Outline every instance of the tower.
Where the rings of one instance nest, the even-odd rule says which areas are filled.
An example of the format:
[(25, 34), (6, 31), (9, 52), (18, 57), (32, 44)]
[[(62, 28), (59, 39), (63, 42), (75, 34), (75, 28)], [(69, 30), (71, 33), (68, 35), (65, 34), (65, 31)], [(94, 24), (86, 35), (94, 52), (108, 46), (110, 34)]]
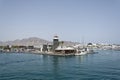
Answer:
[(59, 45), (59, 41), (58, 36), (54, 36), (53, 41), (53, 51), (55, 51), (55, 50)]

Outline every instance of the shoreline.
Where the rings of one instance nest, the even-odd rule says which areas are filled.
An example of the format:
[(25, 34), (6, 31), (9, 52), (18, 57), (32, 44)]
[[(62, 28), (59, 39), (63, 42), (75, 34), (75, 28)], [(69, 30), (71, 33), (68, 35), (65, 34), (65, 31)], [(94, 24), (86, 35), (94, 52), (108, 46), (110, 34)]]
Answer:
[(22, 54), (20, 53), (25, 54), (35, 54), (44, 55), (57, 56), (75, 56), (75, 53), (71, 53), (67, 54), (59, 53), (47, 52), (0, 52), (1, 53), (7, 53), (5, 54), (13, 53), (17, 53)]

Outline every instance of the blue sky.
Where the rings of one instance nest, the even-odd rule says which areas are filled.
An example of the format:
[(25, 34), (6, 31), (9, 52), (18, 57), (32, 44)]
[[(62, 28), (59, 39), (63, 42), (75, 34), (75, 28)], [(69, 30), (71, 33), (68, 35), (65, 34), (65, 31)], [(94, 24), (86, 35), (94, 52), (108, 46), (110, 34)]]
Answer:
[(65, 40), (81, 42), (81, 41), (84, 37), (85, 42), (106, 43), (119, 43), (120, 41), (119, 37), (120, 33), (120, 0), (0, 0), (0, 41), (5, 41), (19, 39), (31, 37), (37, 37), (49, 40), (52, 40), (53, 36), (57, 34), (60, 38), (61, 40)]

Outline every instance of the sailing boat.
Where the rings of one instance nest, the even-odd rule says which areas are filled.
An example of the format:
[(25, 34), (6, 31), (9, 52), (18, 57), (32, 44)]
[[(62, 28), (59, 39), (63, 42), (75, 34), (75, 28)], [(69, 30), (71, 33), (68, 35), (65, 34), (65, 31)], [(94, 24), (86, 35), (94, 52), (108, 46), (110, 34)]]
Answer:
[(83, 55), (93, 53), (95, 53), (92, 48), (92, 42), (90, 46), (86, 45), (85, 47), (84, 43), (84, 39), (83, 38), (82, 42), (83, 40), (81, 48), (79, 46), (81, 45), (78, 45), (77, 50), (78, 51), (74, 54), (77, 55)]
[(84, 38), (82, 38), (82, 44), (78, 45), (77, 50), (78, 51), (74, 54), (78, 56), (80, 55), (84, 55), (87, 54), (87, 49), (84, 44)]

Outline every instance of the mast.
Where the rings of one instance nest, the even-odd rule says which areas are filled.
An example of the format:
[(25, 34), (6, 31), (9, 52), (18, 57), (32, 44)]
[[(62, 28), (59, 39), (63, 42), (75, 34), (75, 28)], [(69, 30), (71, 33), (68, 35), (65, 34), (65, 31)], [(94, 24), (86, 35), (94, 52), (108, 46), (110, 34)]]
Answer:
[(82, 44), (83, 48), (85, 48), (84, 41), (84, 36), (82, 36)]

